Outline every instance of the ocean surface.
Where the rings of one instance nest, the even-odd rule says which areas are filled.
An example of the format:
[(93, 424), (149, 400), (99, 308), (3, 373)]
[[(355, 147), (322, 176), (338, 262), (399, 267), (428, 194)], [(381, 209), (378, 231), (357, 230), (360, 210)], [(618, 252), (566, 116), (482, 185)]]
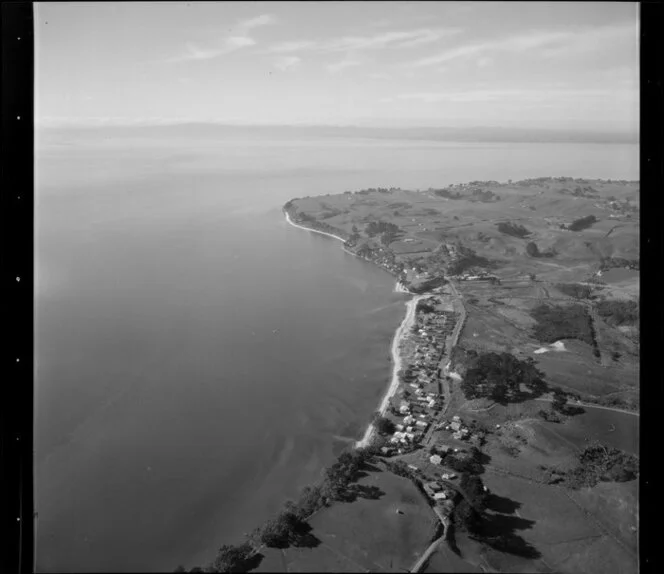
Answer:
[(280, 208), (290, 198), (375, 187), (425, 188), (472, 180), (559, 176), (638, 179), (638, 146), (617, 144), (460, 144), (329, 138), (270, 138), (156, 137), (137, 128), (134, 134), (101, 129), (84, 132), (42, 131), (36, 135), (36, 450), (37, 570), (42, 572), (171, 571), (178, 563), (190, 567), (210, 561), (221, 544), (237, 542), (319, 476), (340, 450), (361, 436), (390, 379), (390, 341), (405, 312), (406, 295), (394, 293), (394, 279), (385, 272), (342, 251), (338, 241), (288, 226)]

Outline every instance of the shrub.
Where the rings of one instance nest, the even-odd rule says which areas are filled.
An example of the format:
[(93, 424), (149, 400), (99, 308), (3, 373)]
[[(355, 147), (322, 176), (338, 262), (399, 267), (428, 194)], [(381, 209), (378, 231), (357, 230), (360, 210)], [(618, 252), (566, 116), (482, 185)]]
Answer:
[(520, 238), (526, 237), (532, 233), (529, 230), (523, 226), (512, 222), (501, 222), (497, 224), (498, 230), (502, 233), (512, 236)]
[(585, 217), (577, 219), (567, 226), (567, 229), (571, 231), (580, 231), (590, 227), (596, 222), (598, 221), (594, 215), (590, 215)]

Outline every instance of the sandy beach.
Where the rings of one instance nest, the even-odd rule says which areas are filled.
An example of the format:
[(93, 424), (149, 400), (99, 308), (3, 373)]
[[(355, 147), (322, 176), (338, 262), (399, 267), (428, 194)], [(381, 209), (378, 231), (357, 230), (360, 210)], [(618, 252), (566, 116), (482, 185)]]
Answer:
[[(400, 348), (402, 340), (414, 323), (417, 303), (428, 295), (419, 295), (406, 302), (407, 311), (406, 315), (397, 330), (393, 339), (391, 347), (391, 356), (393, 365), (391, 382), (378, 408), (378, 412), (384, 414), (388, 408), (390, 399), (394, 396), (398, 389), (399, 385), (399, 379), (398, 374), (401, 369), (402, 361), (401, 362)], [(373, 424), (369, 423), (362, 439), (356, 443), (356, 448), (362, 448), (369, 445), (375, 431)]]
[[(378, 410), (381, 414), (385, 413), (389, 405), (389, 400), (394, 396), (398, 389), (399, 385), (399, 381), (398, 374), (401, 369), (402, 362), (399, 350), (403, 338), (414, 323), (416, 307), (419, 300), (427, 295), (419, 295), (406, 302), (407, 311), (403, 320), (395, 333), (391, 346), (391, 355), (393, 367), (391, 381), (389, 386), (379, 406)], [(285, 216), (288, 223), (293, 226), (302, 229), (331, 237), (345, 243), (345, 240), (340, 237), (330, 233), (324, 232), (310, 228), (294, 223), (286, 211)], [(362, 439), (355, 444), (356, 448), (360, 448), (365, 447), (370, 444), (374, 431), (374, 425), (370, 422), (367, 427)], [(401, 282), (397, 281), (395, 287), (395, 292), (407, 294), (413, 294), (405, 288)], [(353, 255), (358, 256), (350, 251), (347, 251)]]
[(289, 212), (284, 211), (287, 222), (293, 226), (301, 229), (331, 237), (345, 243), (345, 240), (342, 238), (333, 234), (314, 229), (297, 224), (292, 221), (288, 213)]

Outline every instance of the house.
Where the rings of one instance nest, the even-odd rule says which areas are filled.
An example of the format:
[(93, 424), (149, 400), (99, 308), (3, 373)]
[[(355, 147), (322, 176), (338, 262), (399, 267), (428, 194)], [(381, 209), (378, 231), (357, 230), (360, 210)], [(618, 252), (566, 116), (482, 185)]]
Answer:
[(415, 420), (415, 419), (412, 415), (408, 415), (403, 419), (403, 423), (406, 425), (412, 424)]
[(444, 492), (436, 492), (433, 496), (434, 499), (437, 500), (443, 500), (447, 499), (447, 494)]
[(456, 421), (449, 425), (450, 429), (457, 432), (459, 431), (461, 427), (461, 423), (460, 423)]
[(399, 431), (403, 431), (404, 429), (404, 425), (402, 424), (396, 424), (395, 426), (398, 432)]
[(457, 415), (456, 415), (452, 417), (452, 420), (456, 422), (461, 422), (461, 418)]
[(431, 463), (436, 465), (440, 465), (442, 461), (442, 458), (438, 455), (432, 455), (429, 460), (430, 460)]
[(413, 426), (411, 425), (412, 426), (407, 426), (406, 428), (406, 432), (412, 432), (413, 430)]
[(442, 487), (436, 482), (429, 482), (424, 485), (424, 486), (434, 492), (438, 492), (442, 490)]
[(425, 428), (428, 426), (428, 423), (424, 421), (417, 421), (415, 424), (420, 427)]

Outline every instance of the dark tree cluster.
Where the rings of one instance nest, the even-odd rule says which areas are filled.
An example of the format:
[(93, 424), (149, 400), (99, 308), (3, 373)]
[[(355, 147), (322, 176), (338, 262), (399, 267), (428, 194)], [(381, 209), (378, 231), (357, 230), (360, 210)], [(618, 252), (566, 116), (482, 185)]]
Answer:
[(467, 454), (447, 454), (444, 458), (444, 462), (446, 466), (460, 473), (464, 473), (474, 475), (481, 475), (484, 471), (484, 463), (487, 458), (481, 450), (474, 446), (472, 446)]
[(529, 230), (523, 226), (512, 222), (501, 222), (497, 224), (498, 230), (502, 233), (508, 235), (519, 238), (525, 237), (531, 234)]
[(546, 390), (546, 385), (543, 380), (543, 373), (536, 368), (534, 361), (530, 358), (523, 361), (507, 352), (499, 353), (492, 352), (479, 355), (472, 362), (472, 366), (468, 368), (461, 387), (467, 399), (486, 397), (503, 404), (524, 399), (520, 386), (525, 385), (531, 393), (540, 394)]
[(436, 309), (435, 306), (423, 300), (418, 302), (416, 309), (417, 313), (429, 314), (436, 313)]
[(442, 276), (434, 277), (425, 281), (417, 286), (411, 286), (410, 289), (413, 292), (418, 294), (425, 293), (438, 287), (445, 285), (448, 281)]
[(382, 435), (390, 435), (394, 433), (396, 429), (395, 425), (391, 419), (378, 415), (374, 420), (374, 426), (378, 432)]
[(567, 226), (568, 230), (577, 232), (589, 228), (599, 220), (594, 215), (588, 215), (588, 216), (577, 219)]
[(609, 324), (618, 326), (627, 325), (633, 325), (639, 322), (639, 307), (637, 301), (625, 300), (606, 300), (597, 303), (596, 308), (597, 314), (605, 320)]
[(544, 252), (540, 251), (536, 243), (531, 241), (526, 246), (526, 253), (530, 256), (536, 258), (549, 258), (553, 257), (558, 254), (554, 249), (550, 249)]
[(556, 306), (540, 305), (531, 311), (531, 315), (537, 322), (534, 328), (534, 335), (536, 339), (544, 343), (550, 344), (562, 339), (575, 339), (583, 341), (595, 347), (594, 335), (590, 317), (582, 305), (575, 304), (566, 307)]
[(459, 192), (453, 193), (447, 189), (435, 189), (437, 190), (432, 190), (435, 195), (449, 199), (462, 199), (463, 197)]
[(570, 471), (562, 472), (554, 470), (550, 471), (551, 475), (550, 482), (563, 482), (569, 487), (575, 489), (595, 486), (600, 482), (624, 482), (636, 479), (639, 473), (639, 460), (636, 456), (595, 441), (588, 445), (579, 453), (577, 466)]
[(401, 231), (399, 227), (392, 223), (380, 221), (371, 221), (365, 228), (365, 232), (369, 237), (373, 237), (377, 235), (385, 234), (389, 234), (395, 236)]
[(592, 293), (592, 287), (576, 283), (562, 283), (556, 285), (556, 288), (563, 293), (571, 297), (578, 299), (587, 299), (591, 297)]
[(496, 264), (485, 257), (479, 255), (473, 250), (467, 247), (461, 247), (458, 249), (459, 257), (448, 267), (448, 273), (451, 275), (459, 275), (471, 268), (475, 267), (488, 268), (494, 268)]

